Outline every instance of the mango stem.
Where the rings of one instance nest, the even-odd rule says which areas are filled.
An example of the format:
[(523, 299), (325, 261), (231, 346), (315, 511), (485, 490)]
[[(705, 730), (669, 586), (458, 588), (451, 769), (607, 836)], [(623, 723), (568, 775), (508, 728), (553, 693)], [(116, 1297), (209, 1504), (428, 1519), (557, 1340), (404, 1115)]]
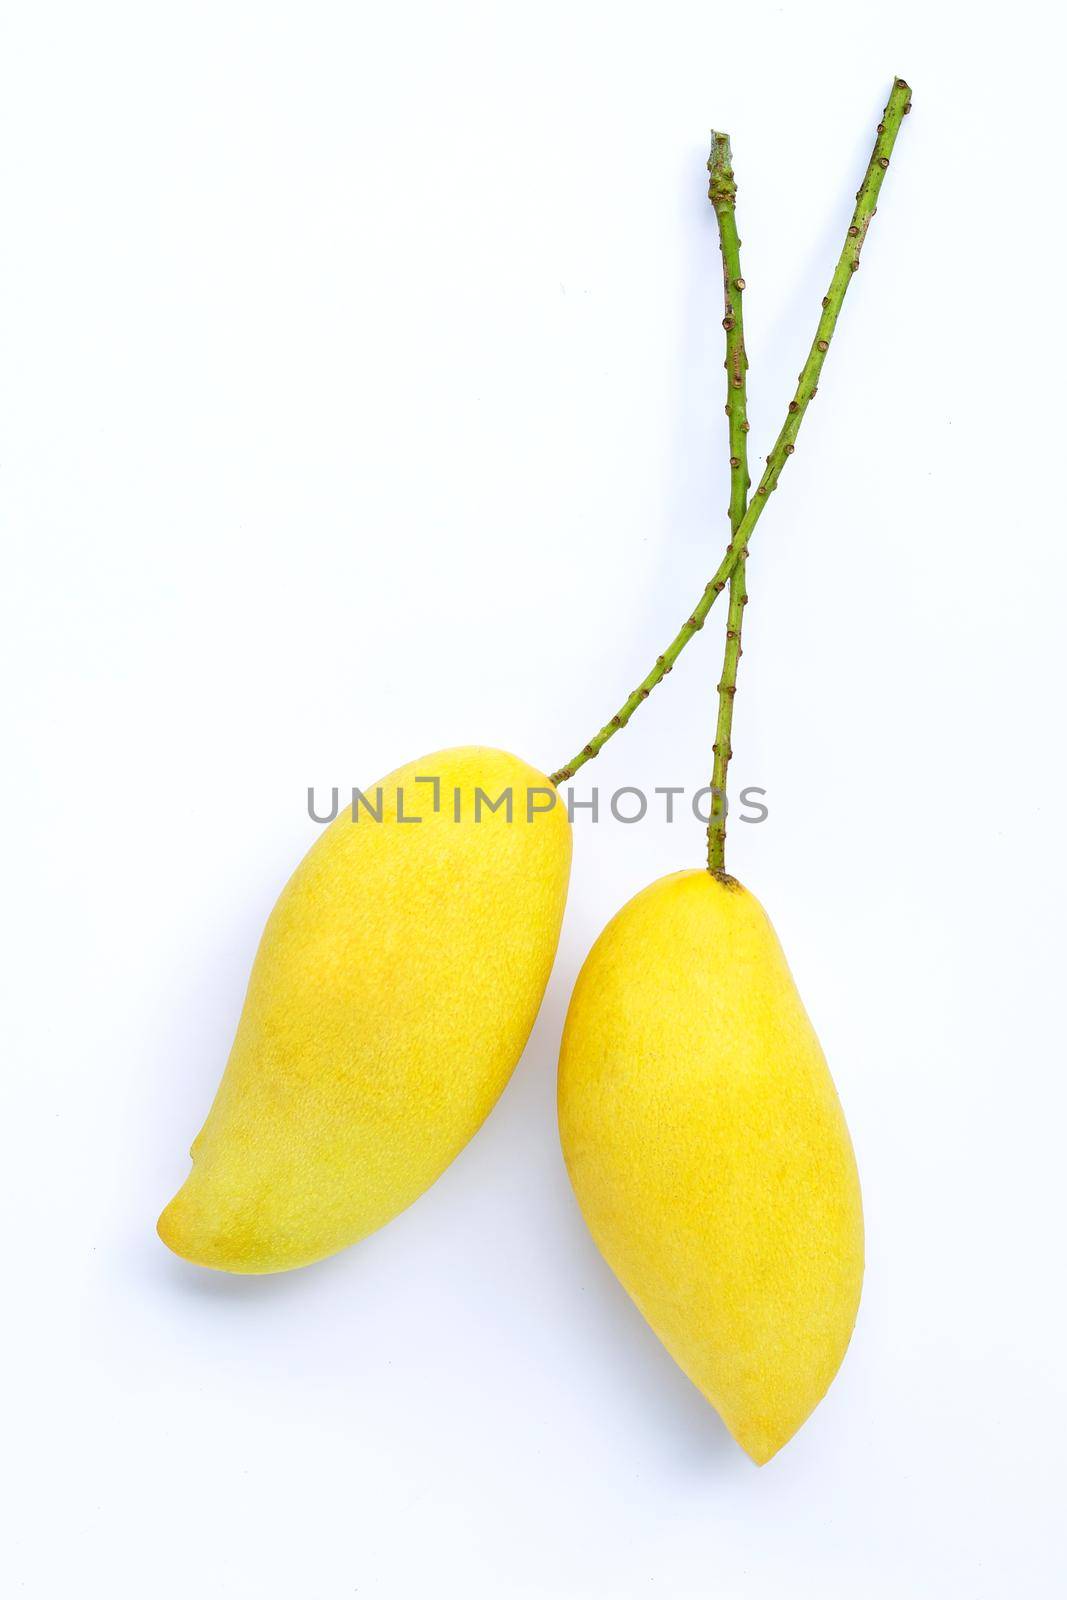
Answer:
[(894, 82), (844, 243), (821, 313), (815, 336), (787, 414), (756, 491), (716, 571), (686, 621), (637, 688), (627, 698), (619, 710), (572, 759), (550, 776), (555, 785), (571, 778), (588, 761), (596, 757), (667, 674), (687, 644), (701, 628), (715, 600), (726, 587), (735, 566), (742, 555), (790, 454), (809, 404), (817, 392), (819, 378), (851, 278), (859, 268), (861, 251), (903, 117), (911, 108), (911, 91), (902, 78)]
[[(728, 419), (730, 486), (729, 516), (732, 540), (737, 538), (746, 510), (750, 481), (747, 452), (747, 356), (744, 343), (742, 297), (745, 286), (740, 264), (740, 244), (736, 222), (736, 186), (729, 135), (713, 131), (709, 167), (709, 194), (718, 222), (724, 286), (724, 327), (726, 334), (726, 415)], [(724, 873), (727, 814), (727, 775), (732, 752), (731, 738), (744, 609), (748, 599), (745, 570), (747, 551), (743, 551), (731, 571), (723, 668), (718, 686), (719, 705), (715, 741), (708, 837), (708, 869), (714, 873)]]

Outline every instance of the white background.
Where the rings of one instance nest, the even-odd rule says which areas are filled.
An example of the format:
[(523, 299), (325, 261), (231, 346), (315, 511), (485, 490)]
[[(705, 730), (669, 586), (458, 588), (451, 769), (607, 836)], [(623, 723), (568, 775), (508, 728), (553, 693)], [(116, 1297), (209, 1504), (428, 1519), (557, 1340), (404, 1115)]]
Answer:
[[(598, 1597), (1042, 1597), (1062, 1593), (1064, 957), (1062, 429), (1061, 54), (1038, 7), (714, 4), (7, 4), (2, 45), (2, 411), (5, 1009), (6, 1538), (0, 1563), (20, 1596), (287, 1598)], [(721, 281), (704, 165), (710, 124), (732, 131), (739, 182), (754, 454), (768, 449), (801, 365), (894, 71), (915, 93), (815, 405), (755, 541), (735, 748), (737, 781), (768, 789), (768, 823), (733, 827), (730, 862), (773, 916), (836, 1076), (858, 1149), (869, 1233), (866, 1292), (852, 1349), (827, 1400), (779, 1458), (757, 1471), (659, 1346), (594, 1251), (567, 1186), (554, 1127), (554, 1064), (568, 993), (591, 940), (628, 896), (660, 874), (703, 858), (698, 824), (576, 825), (576, 864), (561, 950), (534, 1039), (484, 1131), (429, 1195), (374, 1239), (314, 1269), (261, 1281), (212, 1276), (171, 1258), (153, 1233), (224, 1063), (258, 934), (278, 888), (314, 835), (306, 787), (369, 782), (403, 760), (454, 742), (496, 743), (552, 768), (606, 720), (685, 617), (726, 542)], [(707, 781), (723, 608), (663, 687), (582, 779), (602, 788)]]

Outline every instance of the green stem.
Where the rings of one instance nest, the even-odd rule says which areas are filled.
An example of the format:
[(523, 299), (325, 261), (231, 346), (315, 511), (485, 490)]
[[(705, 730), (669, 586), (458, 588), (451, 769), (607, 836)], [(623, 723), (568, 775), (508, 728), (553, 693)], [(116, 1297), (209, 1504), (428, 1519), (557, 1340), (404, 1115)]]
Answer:
[[(732, 539), (736, 539), (747, 508), (747, 493), (751, 482), (748, 471), (746, 375), (748, 364), (743, 331), (742, 293), (745, 287), (740, 268), (740, 244), (736, 223), (736, 190), (728, 135), (712, 133), (709, 193), (718, 221), (724, 285), (727, 390), (726, 405), (730, 452), (730, 522)], [(708, 832), (708, 868), (715, 874), (724, 874), (727, 807), (727, 773), (732, 752), (731, 737), (744, 608), (747, 602), (744, 552), (732, 569), (723, 667), (718, 689), (719, 699)]]
[(725, 588), (740, 554), (744, 551), (789, 455), (793, 453), (795, 440), (808, 405), (817, 391), (819, 377), (849, 283), (860, 262), (860, 254), (902, 119), (911, 106), (909, 86), (901, 79), (896, 79), (885, 110), (869, 165), (857, 196), (857, 202), (844, 245), (826, 297), (813, 344), (781, 430), (755, 494), (717, 570), (687, 620), (649, 672), (616, 713), (567, 764), (551, 775), (555, 784), (566, 781), (589, 760), (593, 759), (669, 672), (683, 649), (702, 626), (717, 596)]

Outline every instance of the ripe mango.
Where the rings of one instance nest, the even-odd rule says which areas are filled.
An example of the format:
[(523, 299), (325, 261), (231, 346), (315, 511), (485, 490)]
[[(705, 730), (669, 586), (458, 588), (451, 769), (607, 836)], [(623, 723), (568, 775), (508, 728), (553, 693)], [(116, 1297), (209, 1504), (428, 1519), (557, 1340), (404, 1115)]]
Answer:
[(571, 838), (566, 809), (543, 773), (497, 749), (448, 749), (399, 769), (364, 792), (379, 821), (364, 806), (340, 812), (298, 866), (271, 913), (257, 953), (232, 1051), (210, 1113), (192, 1148), (193, 1171), (158, 1221), (159, 1235), (175, 1253), (201, 1265), (242, 1273), (274, 1272), (310, 1263), (360, 1240), (408, 1206), (432, 1184), (476, 1132), (508, 1082), (533, 1026), (556, 951), (569, 877)]
[(559, 1123), (566, 1165), (581, 1209), (600, 1251), (665, 1346), (755, 1462), (763, 1464), (790, 1439), (824, 1395), (843, 1358), (857, 1314), (863, 1271), (863, 1228), (860, 1189), (852, 1145), (835, 1088), (770, 921), (756, 899), (739, 884), (702, 871), (681, 872), (655, 882), (628, 903), (599, 936), (579, 975), (566, 1020), (559, 1069)]

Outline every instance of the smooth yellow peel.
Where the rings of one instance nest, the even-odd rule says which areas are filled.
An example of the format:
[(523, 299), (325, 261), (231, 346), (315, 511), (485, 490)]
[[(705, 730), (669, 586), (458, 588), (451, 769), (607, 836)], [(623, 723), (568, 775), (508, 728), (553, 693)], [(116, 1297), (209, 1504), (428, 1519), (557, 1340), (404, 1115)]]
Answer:
[(581, 1209), (601, 1252), (663, 1343), (756, 1463), (764, 1463), (791, 1438), (824, 1395), (843, 1358), (857, 1314), (863, 1271), (863, 1229), (860, 1189), (851, 1142), (833, 1081), (771, 925), (758, 901), (738, 884), (720, 882), (704, 870), (662, 878), (631, 900), (600, 935), (580, 974), (567, 1017), (559, 1065), (559, 1120), (565, 1160)]
[[(382, 789), (382, 822), (343, 811), (308, 852), (281, 894), (262, 936), (232, 1052), (213, 1106), (192, 1148), (193, 1170), (158, 1222), (159, 1233), (170, 1249), (194, 1262), (235, 1272), (264, 1273), (303, 1265), (352, 1244), (394, 1217), (429, 1187), (475, 1133), (503, 1090), (524, 1048), (537, 1013), (556, 951), (568, 883), (572, 839), (565, 809), (545, 775), (505, 752), (473, 747), (444, 751), (401, 768), (365, 791), (372, 804)], [(510, 788), (513, 808), (488, 809)]]

